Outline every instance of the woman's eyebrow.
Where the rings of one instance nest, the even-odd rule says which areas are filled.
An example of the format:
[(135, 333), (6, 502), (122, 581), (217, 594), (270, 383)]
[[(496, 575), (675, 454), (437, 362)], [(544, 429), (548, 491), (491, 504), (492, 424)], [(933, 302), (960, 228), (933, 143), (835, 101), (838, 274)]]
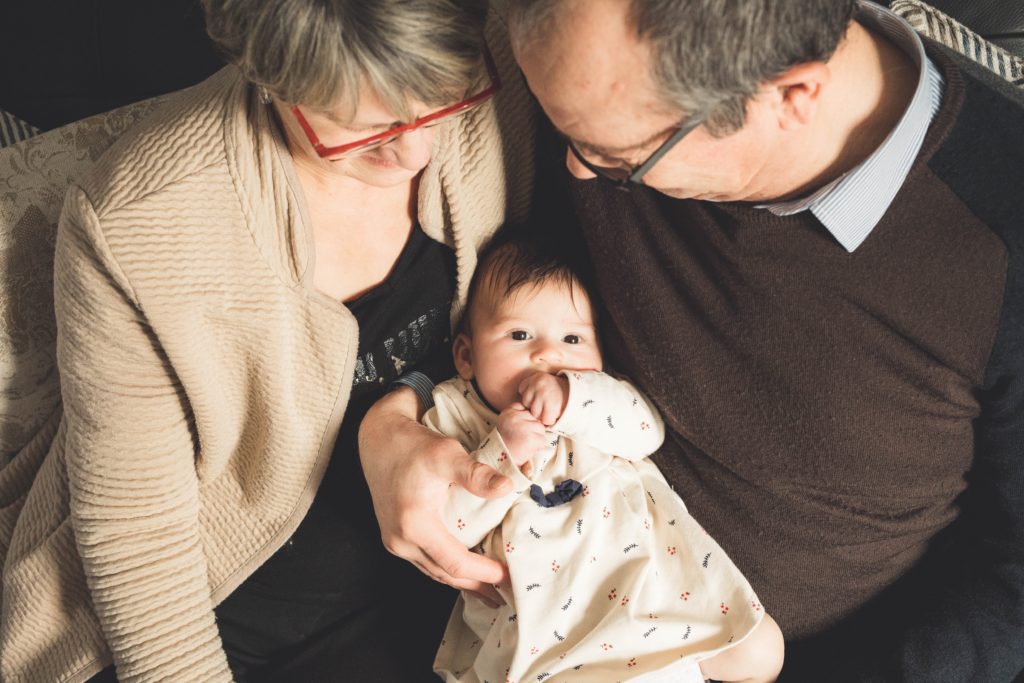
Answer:
[(318, 112), (330, 120), (331, 122), (343, 127), (349, 127), (361, 129), (379, 129), (383, 130), (402, 125), (402, 123), (397, 121), (391, 122), (364, 122), (357, 120), (347, 120), (330, 110), (323, 110)]
[(348, 121), (346, 122), (332, 119), (339, 125), (344, 127), (361, 130), (385, 130), (403, 125), (401, 121), (385, 122), (364, 122), (357, 120)]

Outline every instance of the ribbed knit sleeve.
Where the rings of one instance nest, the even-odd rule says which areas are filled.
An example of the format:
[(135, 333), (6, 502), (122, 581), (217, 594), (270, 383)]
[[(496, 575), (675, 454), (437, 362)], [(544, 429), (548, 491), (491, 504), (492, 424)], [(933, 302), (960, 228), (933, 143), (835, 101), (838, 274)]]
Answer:
[(195, 463), (197, 444), (187, 400), (126, 279), (106, 245), (94, 209), (81, 189), (71, 188), (59, 228), (55, 256), (55, 304), (58, 322), (58, 359), (67, 431), (66, 454), (74, 534), (95, 611), (122, 681), (231, 681), (214, 618), (205, 558), (199, 531), (199, 494)]

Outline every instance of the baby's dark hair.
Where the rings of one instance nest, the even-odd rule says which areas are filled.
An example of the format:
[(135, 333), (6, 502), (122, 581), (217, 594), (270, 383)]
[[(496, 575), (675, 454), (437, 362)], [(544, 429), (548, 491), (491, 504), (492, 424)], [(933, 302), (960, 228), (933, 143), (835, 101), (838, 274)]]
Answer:
[(562, 252), (535, 242), (520, 239), (496, 238), (482, 252), (468, 291), (467, 304), (459, 323), (457, 332), (470, 333), (470, 312), (479, 295), (484, 284), (490, 291), (507, 298), (522, 289), (532, 290), (552, 282), (567, 286), (571, 293), (574, 285), (586, 292), (593, 302), (591, 291), (586, 280)]

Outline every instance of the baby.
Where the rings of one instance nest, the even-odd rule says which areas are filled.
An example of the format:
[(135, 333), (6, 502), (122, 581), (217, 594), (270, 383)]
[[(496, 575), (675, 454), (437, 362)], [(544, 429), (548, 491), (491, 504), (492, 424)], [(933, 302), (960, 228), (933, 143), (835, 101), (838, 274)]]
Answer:
[(471, 285), (468, 308), (452, 351), (459, 376), (435, 387), (435, 405), (423, 419), (430, 428), (459, 440), (478, 459), (513, 479), (513, 492), (496, 500), (483, 500), (452, 486), (443, 519), (453, 534), (469, 547), (509, 565), (510, 585), (497, 587), (507, 604), (495, 610), (476, 600), (458, 599), (435, 662), (435, 671), (450, 682), (603, 681), (774, 681), (782, 667), (783, 637), (736, 566), (694, 520), (648, 457), (663, 441), (663, 425), (653, 405), (629, 383), (604, 373), (590, 298), (568, 265), (528, 244), (513, 242), (499, 245), (484, 258)]

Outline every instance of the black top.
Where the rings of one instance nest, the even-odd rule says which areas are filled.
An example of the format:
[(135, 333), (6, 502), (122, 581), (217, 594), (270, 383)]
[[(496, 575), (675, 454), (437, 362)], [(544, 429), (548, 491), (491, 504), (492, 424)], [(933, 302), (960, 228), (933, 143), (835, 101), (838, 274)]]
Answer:
[(236, 678), (248, 680), (330, 680), (397, 681), (435, 680), (430, 669), (455, 593), (434, 583), (407, 563), (389, 554), (383, 546), (357, 453), (357, 428), (370, 406), (386, 392), (392, 379), (414, 368), (439, 381), (453, 376), (449, 316), (455, 281), (455, 263), (453, 251), (427, 237), (416, 226), (387, 281), (347, 304), (359, 324), (359, 350), (351, 396), (327, 471), (309, 511), (292, 538), (216, 609), (222, 635)]
[(645, 187), (622, 193), (596, 180), (572, 182), (572, 192), (606, 312), (601, 325), (608, 359), (652, 398), (666, 419), (666, 444), (654, 459), (697, 519), (734, 559), (788, 639), (783, 681), (937, 681), (963, 683), (1012, 681), (1024, 668), (1024, 135), (1024, 93), (929, 41), (928, 53), (945, 72), (946, 94), (914, 166), (885, 216), (857, 250), (847, 254), (810, 212), (781, 217), (743, 204), (675, 200)]

